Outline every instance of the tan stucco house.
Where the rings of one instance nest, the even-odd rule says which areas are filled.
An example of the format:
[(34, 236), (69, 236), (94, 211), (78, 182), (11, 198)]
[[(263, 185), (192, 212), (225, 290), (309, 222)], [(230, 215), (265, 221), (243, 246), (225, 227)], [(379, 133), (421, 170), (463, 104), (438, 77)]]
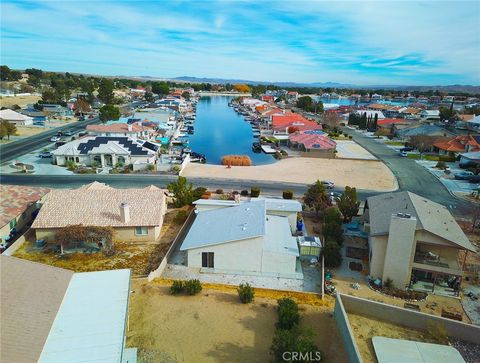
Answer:
[(105, 227), (109, 226), (113, 227), (115, 232), (114, 239), (121, 241), (143, 242), (159, 240), (164, 215), (167, 209), (165, 190), (152, 186), (141, 189), (116, 189), (101, 183), (95, 182), (76, 189), (68, 190), (52, 190), (46, 197), (45, 202), (32, 226), (35, 231), (37, 239), (44, 239), (48, 242), (54, 242), (56, 232), (60, 229), (69, 225), (77, 225)]
[(462, 230), (446, 207), (411, 192), (397, 192), (378, 195), (367, 199), (364, 216), (365, 220), (364, 228), (368, 234), (370, 273), (371, 278), (384, 280), (391, 279), (395, 287), (402, 289), (406, 287), (433, 292), (437, 287), (444, 290), (453, 289), (452, 281), (459, 286), (463, 275), (462, 261), (459, 261), (459, 251), (476, 251)]

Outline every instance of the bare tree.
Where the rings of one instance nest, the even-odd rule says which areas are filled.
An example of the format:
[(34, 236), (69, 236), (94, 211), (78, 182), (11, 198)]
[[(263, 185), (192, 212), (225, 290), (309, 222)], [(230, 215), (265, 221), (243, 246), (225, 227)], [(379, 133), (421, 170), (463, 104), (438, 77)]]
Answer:
[(323, 115), (322, 119), (322, 123), (326, 125), (330, 129), (334, 129), (339, 127), (341, 121), (341, 117), (335, 112), (325, 112)]

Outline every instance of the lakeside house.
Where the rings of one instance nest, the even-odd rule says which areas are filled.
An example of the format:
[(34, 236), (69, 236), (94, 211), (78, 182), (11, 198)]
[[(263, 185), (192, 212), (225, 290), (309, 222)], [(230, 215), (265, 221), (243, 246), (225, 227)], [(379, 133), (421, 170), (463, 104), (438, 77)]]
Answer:
[(139, 141), (126, 137), (116, 137), (92, 136), (78, 139), (61, 146), (52, 152), (53, 159), (52, 162), (57, 165), (66, 166), (68, 161), (72, 161), (78, 165), (91, 166), (95, 164), (101, 167), (113, 167), (120, 163), (124, 165), (132, 164), (137, 165), (136, 169), (146, 168), (150, 164), (155, 164), (157, 152), (143, 146)]
[(435, 142), (433, 145), (436, 150), (441, 154), (446, 154), (455, 155), (459, 153), (480, 152), (480, 135), (462, 135), (448, 140)]
[(375, 279), (380, 279), (384, 282), (388, 279), (392, 280), (395, 287), (402, 289), (409, 286), (414, 289), (450, 295), (457, 293), (451, 287), (460, 283), (463, 275), (463, 270), (458, 261), (460, 251), (471, 252), (477, 252), (474, 247), (446, 207), (410, 192), (394, 192), (367, 198), (364, 216), (365, 223), (364, 228), (368, 235), (369, 256), (370, 268), (369, 275)]
[(62, 362), (76, 363), (91, 362), (136, 363), (137, 348), (125, 348), (131, 273), (129, 269), (78, 273), (68, 270), (4, 255), (0, 255), (0, 267), (2, 279), (0, 299), (1, 303), (0, 323), (2, 328), (2, 337), (0, 344), (2, 362), (28, 363), (33, 362), (47, 363)]
[(299, 114), (295, 113), (285, 113), (287, 114), (275, 115), (271, 115), (273, 134), (276, 135), (288, 135), (293, 132), (298, 131), (322, 130), (322, 125), (318, 124), (314, 121), (309, 120)]
[(47, 188), (12, 185), (1, 184), (0, 187), (0, 242), (8, 241), (12, 231), (21, 232), (30, 224), (35, 217), (46, 195), (51, 190)]
[(179, 250), (187, 252), (187, 267), (200, 268), (206, 272), (217, 273), (256, 274), (265, 276), (293, 278), (304, 278), (299, 261), (300, 254), (296, 238), (292, 234), (291, 225), (288, 217), (269, 213), (267, 209), (267, 202), (263, 200), (257, 200), (209, 210), (197, 210), (195, 219)]
[(317, 130), (311, 130), (307, 131), (301, 131), (295, 132), (289, 135), (289, 147), (296, 150), (299, 150), (302, 157), (335, 158), (336, 146), (336, 142), (329, 138), (324, 132)]
[(159, 239), (164, 216), (167, 210), (165, 190), (152, 186), (140, 189), (116, 189), (101, 183), (95, 182), (76, 189), (52, 190), (47, 195), (44, 203), (32, 225), (38, 240), (42, 239), (52, 243), (55, 239), (55, 235), (61, 228), (71, 225), (77, 225), (103, 227), (112, 227), (115, 232), (114, 240), (137, 242), (155, 241)]
[(3, 109), (5, 110), (0, 110), (0, 121), (6, 121), (10, 123), (14, 124), (17, 126), (28, 126), (33, 124), (33, 117), (28, 116), (12, 110), (10, 109)]
[(128, 137), (133, 140), (141, 139), (148, 140), (154, 137), (155, 129), (156, 128), (149, 125), (145, 125), (141, 122), (134, 122), (130, 123), (115, 123), (107, 124), (87, 125), (86, 130), (92, 135), (96, 136), (117, 137)]
[(429, 121), (431, 122), (436, 121), (440, 121), (440, 114), (439, 110), (422, 110), (419, 114), (420, 119), (424, 122)]
[(385, 117), (382, 111), (366, 110), (358, 110), (357, 109), (356, 114), (360, 116), (365, 115), (366, 115), (367, 119), (371, 118), (374, 119), (375, 117), (376, 116), (378, 120), (381, 120), (385, 118)]
[(377, 121), (377, 125), (378, 129), (383, 131), (388, 132), (391, 134), (394, 134), (394, 126), (398, 128), (399, 127), (407, 127), (412, 125), (412, 121), (410, 120), (403, 119), (399, 118), (384, 118), (386, 119), (379, 120)]

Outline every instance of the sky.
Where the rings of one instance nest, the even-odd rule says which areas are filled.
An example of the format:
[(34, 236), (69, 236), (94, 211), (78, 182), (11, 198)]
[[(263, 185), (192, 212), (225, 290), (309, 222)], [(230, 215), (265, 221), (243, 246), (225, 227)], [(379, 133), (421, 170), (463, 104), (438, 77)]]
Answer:
[(480, 1), (342, 1), (183, 1), (179, 0), (161, 1), (17, 1), (1, 0), (0, 63), (15, 69), (36, 68), (53, 71), (64, 71), (102, 75), (149, 76), (163, 78), (186, 76), (277, 82), (281, 81), (302, 83), (333, 82), (360, 85), (434, 85), (464, 84), (480, 85)]

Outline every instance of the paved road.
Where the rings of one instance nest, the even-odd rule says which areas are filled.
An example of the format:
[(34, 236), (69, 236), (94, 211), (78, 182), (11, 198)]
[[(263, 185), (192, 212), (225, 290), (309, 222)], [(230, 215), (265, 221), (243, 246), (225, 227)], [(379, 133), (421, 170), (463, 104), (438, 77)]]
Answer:
[(452, 195), (440, 181), (423, 167), (418, 164), (413, 160), (399, 156), (398, 152), (358, 132), (345, 128), (344, 131), (351, 135), (355, 141), (385, 163), (392, 171), (397, 178), (400, 190), (407, 190), (446, 206), (455, 214), (460, 215), (467, 213), (471, 204), (467, 201), (465, 201)]
[(6, 144), (0, 145), (0, 164), (3, 164), (29, 152), (51, 144), (50, 139), (51, 137), (56, 135), (58, 131), (60, 131), (68, 129), (74, 132), (84, 131), (87, 124), (94, 124), (99, 122), (99, 118), (94, 118), (83, 121), (80, 121), (46, 131), (39, 134), (17, 140)]

